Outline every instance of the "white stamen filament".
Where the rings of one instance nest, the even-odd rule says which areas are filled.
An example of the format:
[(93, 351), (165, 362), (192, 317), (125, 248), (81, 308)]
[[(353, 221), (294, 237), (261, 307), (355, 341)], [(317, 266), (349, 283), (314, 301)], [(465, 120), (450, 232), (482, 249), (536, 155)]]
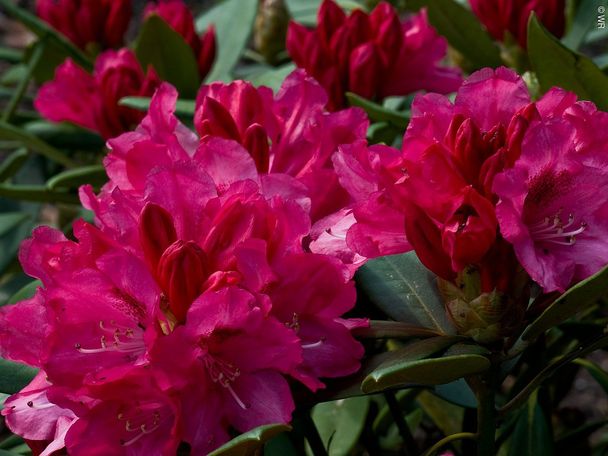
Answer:
[(303, 344), (302, 343), (302, 348), (305, 349), (310, 349), (320, 347), (323, 343), (323, 339), (313, 343)]

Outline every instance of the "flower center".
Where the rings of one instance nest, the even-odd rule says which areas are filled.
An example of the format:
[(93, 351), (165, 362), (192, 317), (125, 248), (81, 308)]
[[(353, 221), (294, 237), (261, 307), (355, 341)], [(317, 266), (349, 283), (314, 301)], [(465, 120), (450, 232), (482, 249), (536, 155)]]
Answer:
[(130, 446), (146, 435), (156, 431), (167, 419), (171, 418), (171, 414), (166, 405), (158, 402), (150, 401), (151, 402), (138, 403), (135, 407), (120, 411), (117, 415), (117, 419), (126, 432), (125, 438), (120, 440), (121, 446)]
[(237, 394), (231, 384), (241, 375), (240, 369), (232, 364), (209, 354), (207, 354), (202, 359), (212, 381), (224, 387), (231, 395), (237, 404), (244, 410), (250, 409), (250, 405), (246, 404)]
[(108, 352), (118, 352), (125, 353), (129, 358), (136, 359), (145, 353), (146, 347), (144, 340), (144, 332), (142, 327), (130, 327), (118, 325), (112, 319), (107, 326), (102, 319), (99, 323), (101, 334), (98, 348), (83, 348), (80, 343), (76, 343), (75, 347), (80, 353), (89, 354)]
[(568, 246), (574, 245), (576, 241), (576, 237), (582, 234), (587, 228), (587, 223), (581, 220), (577, 225), (574, 214), (570, 213), (566, 222), (562, 219), (561, 210), (552, 217), (546, 217), (541, 221), (534, 223), (529, 227), (531, 235), (534, 241)]

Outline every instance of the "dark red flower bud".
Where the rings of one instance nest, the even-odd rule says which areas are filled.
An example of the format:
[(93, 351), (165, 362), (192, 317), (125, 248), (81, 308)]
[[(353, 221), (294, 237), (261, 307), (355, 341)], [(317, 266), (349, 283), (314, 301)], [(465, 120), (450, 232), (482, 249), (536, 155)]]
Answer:
[(216, 56), (216, 37), (214, 25), (208, 26), (208, 28), (200, 38), (200, 51), (198, 55), (198, 61), (199, 73), (202, 79), (208, 74), (212, 67)]
[(233, 139), (240, 142), (241, 138), (237, 127), (231, 115), (225, 107), (218, 101), (210, 97), (205, 97), (199, 110), (199, 115), (196, 117), (202, 121), (196, 127), (201, 137), (208, 135), (220, 137), (228, 139)]
[(349, 79), (349, 89), (361, 96), (372, 99), (375, 95), (375, 90), (380, 79), (380, 75), (382, 62), (377, 53), (375, 45), (368, 43), (360, 46), (355, 49), (350, 56)]
[(267, 132), (261, 125), (256, 123), (248, 127), (243, 137), (243, 146), (248, 150), (255, 162), (257, 168), (260, 173), (267, 173), (269, 169), (269, 148)]
[(168, 247), (161, 257), (158, 264), (157, 273), (159, 284), (167, 297), (169, 302), (169, 308), (179, 323), (185, 321), (187, 312), (191, 304), (203, 292), (203, 285), (208, 276), (207, 258), (204, 252), (195, 242), (178, 240)]
[(144, 207), (140, 215), (139, 224), (139, 234), (141, 243), (145, 258), (152, 270), (156, 271), (159, 260), (167, 248), (176, 241), (177, 236), (172, 217), (170, 213), (159, 205), (152, 203), (147, 203)]

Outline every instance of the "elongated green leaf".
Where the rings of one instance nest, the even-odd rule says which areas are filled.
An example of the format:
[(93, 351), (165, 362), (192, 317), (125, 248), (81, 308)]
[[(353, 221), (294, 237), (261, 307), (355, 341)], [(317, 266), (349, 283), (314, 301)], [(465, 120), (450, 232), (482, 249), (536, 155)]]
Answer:
[(23, 52), (17, 49), (1, 46), (0, 49), (0, 60), (5, 61), (11, 63), (19, 63), (23, 58)]
[(92, 166), (87, 166), (65, 171), (56, 175), (47, 181), (47, 187), (52, 190), (59, 188), (76, 188), (83, 184), (100, 185), (106, 182), (108, 179), (103, 165), (90, 165)]
[(423, 266), (413, 252), (404, 254), (381, 257), (370, 261), (357, 272), (357, 282), (373, 303), (395, 320), (434, 330), (444, 334), (455, 334), (455, 329), (449, 321), (442, 301), (438, 293), (434, 275)]
[(6, 212), (0, 214), (0, 272), (2, 272), (12, 261), (17, 252), (21, 241), (30, 231), (32, 224), (32, 216), (26, 212)]
[(0, 0), (0, 5), (4, 11), (18, 20), (23, 23), (26, 27), (40, 38), (44, 38), (52, 40), (59, 46), (65, 50), (65, 52), (86, 69), (92, 69), (93, 65), (90, 59), (67, 38), (48, 24), (26, 10), (17, 6), (12, 0)]
[(25, 162), (29, 156), (29, 154), (25, 148), (20, 148), (4, 159), (4, 161), (0, 163), (0, 183), (11, 177), (18, 171)]
[(533, 340), (548, 329), (566, 320), (587, 307), (594, 304), (597, 299), (606, 295), (607, 291), (606, 285), (608, 282), (608, 267), (605, 267), (594, 275), (579, 283), (568, 290), (563, 294), (554, 302), (535, 320), (527, 327), (521, 337), (525, 341), (529, 341)]
[(528, 27), (528, 53), (532, 67), (535, 71), (540, 84), (541, 90), (546, 91), (555, 85), (576, 93), (582, 99), (593, 101), (600, 109), (608, 110), (608, 77), (587, 57), (570, 50), (563, 45), (541, 25), (534, 15), (530, 19)]
[(31, 298), (35, 293), (38, 287), (43, 286), (39, 280), (34, 280), (20, 289), (19, 291), (9, 298), (8, 304), (14, 304), (20, 301)]
[(502, 63), (499, 49), (471, 11), (453, 0), (415, 0), (409, 4), (415, 7), (427, 7), (429, 22), (436, 28), (438, 32), (446, 38), (452, 47), (456, 49), (472, 64), (474, 69), (485, 67), (499, 67)]
[(416, 401), (424, 411), (432, 420), (443, 433), (445, 435), (450, 435), (460, 432), (462, 428), (462, 422), (464, 415), (464, 409), (458, 406), (452, 404), (434, 395), (428, 391), (423, 391), (416, 399)]
[[(312, 418), (318, 430), (325, 447), (329, 454), (340, 455), (347, 455), (351, 453), (363, 429), (369, 407), (370, 399), (368, 396), (361, 396), (331, 402), (327, 402), (316, 405), (313, 409), (312, 414)], [(312, 455), (310, 448), (307, 448), (307, 454)]]
[(265, 72), (253, 75), (250, 80), (254, 86), (266, 86), (271, 88), (276, 93), (281, 86), (286, 76), (296, 69), (294, 63), (289, 63), (279, 67), (270, 69)]
[(102, 137), (98, 133), (67, 123), (54, 123), (43, 120), (35, 120), (23, 124), (22, 127), (28, 133), (37, 137), (51, 145), (62, 149), (95, 150), (99, 150), (103, 148), (105, 143)]
[(28, 214), (23, 212), (10, 212), (8, 213), (0, 213), (0, 238), (15, 229), (30, 217)]
[(298, 456), (299, 454), (294, 445), (291, 441), (286, 433), (282, 433), (271, 439), (266, 442), (264, 446), (263, 453), (264, 456)]
[[(322, 0), (286, 0), (286, 4), (289, 11), (293, 18), (293, 20), (307, 26), (315, 26), (317, 21), (317, 13)], [(365, 5), (353, 0), (337, 0), (336, 3), (345, 10), (350, 11), (357, 9), (366, 10)]]
[(367, 393), (377, 392), (410, 384), (435, 385), (449, 383), (458, 379), (483, 372), (490, 367), (490, 361), (484, 356), (473, 354), (469, 355), (464, 354), (435, 358), (430, 358), (413, 361), (396, 361), (382, 365), (362, 382), (362, 390)]
[(161, 79), (171, 82), (178, 90), (181, 95), (187, 97), (195, 97), (200, 83), (197, 61), (192, 50), (182, 37), (157, 15), (152, 15), (145, 21), (135, 42), (135, 52), (143, 68), (152, 65)]
[(595, 363), (589, 360), (583, 359), (577, 359), (572, 362), (580, 365), (584, 367), (597, 382), (602, 388), (607, 395), (608, 393), (608, 373)]
[(390, 110), (383, 106), (370, 100), (368, 100), (353, 93), (347, 92), (346, 97), (351, 105), (360, 107), (365, 110), (372, 121), (379, 122), (386, 122), (400, 129), (405, 129), (409, 122), (409, 117), (405, 114)]
[[(151, 99), (146, 97), (124, 97), (119, 102), (120, 105), (146, 112), (149, 108)], [(187, 100), (181, 99), (176, 102), (175, 114), (179, 117), (193, 118), (195, 111), (195, 100)]]
[(34, 186), (18, 185), (0, 184), (0, 197), (4, 197), (23, 201), (44, 202), (61, 202), (71, 204), (79, 204), (79, 199), (77, 195), (63, 190), (51, 190), (44, 186)]
[(583, 43), (588, 33), (596, 27), (598, 11), (598, 0), (582, 0), (579, 5), (573, 22), (567, 34), (562, 39), (563, 44), (573, 50), (578, 50)]
[(537, 402), (537, 395), (533, 394), (528, 401), (527, 406), (521, 411), (512, 436), (509, 452), (509, 456), (549, 456), (553, 455), (553, 442), (548, 424), (542, 410)]
[(61, 152), (40, 139), (24, 130), (7, 123), (0, 121), (0, 139), (18, 140), (26, 147), (50, 159), (67, 167), (74, 167), (74, 163), (66, 156)]
[(216, 61), (205, 81), (213, 81), (217, 80), (226, 81), (231, 80), (231, 72), (240, 58), (251, 34), (253, 24), (258, 4), (258, 0), (225, 0), (199, 17), (196, 23), (197, 30), (203, 31), (213, 24), (216, 30), (217, 46)]
[(208, 454), (208, 456), (253, 456), (256, 452), (264, 443), (280, 433), (291, 430), (290, 426), (283, 424), (271, 424), (260, 426), (237, 437), (228, 442), (219, 448)]
[(464, 379), (461, 378), (453, 382), (441, 385), (436, 385), (434, 388), (434, 393), (438, 396), (445, 400), (461, 407), (472, 408), (477, 408), (477, 400), (474, 393)]
[(371, 320), (368, 327), (353, 329), (352, 333), (357, 337), (362, 338), (404, 338), (441, 336), (441, 334), (429, 329), (416, 326), (406, 323), (383, 320)]
[(8, 394), (13, 394), (18, 392), (24, 387), (33, 379), (37, 372), (37, 370), (28, 366), (10, 361), (0, 358), (0, 392)]

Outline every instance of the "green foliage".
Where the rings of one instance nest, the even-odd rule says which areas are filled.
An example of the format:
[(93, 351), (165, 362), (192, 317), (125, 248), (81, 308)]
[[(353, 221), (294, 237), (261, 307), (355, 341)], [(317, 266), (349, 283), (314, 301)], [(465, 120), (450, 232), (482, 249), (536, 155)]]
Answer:
[(528, 401), (525, 407), (520, 411), (510, 443), (509, 452), (509, 456), (550, 456), (554, 454), (553, 447), (553, 440), (547, 420), (537, 400), (537, 395), (533, 394)]
[(591, 59), (567, 48), (545, 29), (536, 17), (532, 15), (528, 27), (528, 52), (530, 61), (539, 81), (541, 90), (546, 91), (552, 87), (557, 86), (574, 92), (582, 99), (593, 101), (600, 109), (608, 110), (608, 77), (595, 65)]
[(26, 386), (35, 376), (37, 372), (37, 370), (25, 365), (0, 358), (0, 393), (11, 394), (16, 393)]
[(257, 454), (258, 449), (262, 447), (264, 443), (279, 434), (291, 430), (290, 426), (282, 424), (268, 424), (251, 430), (242, 434), (207, 455), (210, 456), (252, 456)]
[(200, 83), (197, 60), (192, 50), (182, 37), (157, 15), (151, 15), (142, 26), (135, 43), (135, 53), (143, 68), (152, 65), (161, 79), (168, 81), (176, 87), (181, 96), (193, 98), (196, 94)]
[(216, 31), (217, 54), (215, 63), (205, 81), (230, 81), (232, 72), (240, 58), (251, 34), (254, 20), (257, 10), (258, 0), (225, 0), (199, 17), (196, 22), (197, 30), (202, 31), (213, 25)]

